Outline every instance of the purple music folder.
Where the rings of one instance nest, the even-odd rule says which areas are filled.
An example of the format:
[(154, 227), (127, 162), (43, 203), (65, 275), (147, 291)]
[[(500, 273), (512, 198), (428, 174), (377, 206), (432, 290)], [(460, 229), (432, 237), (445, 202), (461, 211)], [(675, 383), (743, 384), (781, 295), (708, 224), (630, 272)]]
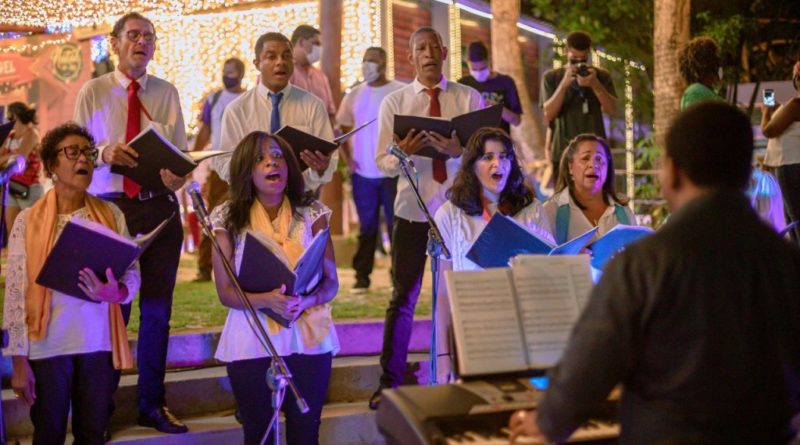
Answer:
[[(326, 247), (330, 236), (328, 228), (319, 232), (305, 251), (298, 260), (294, 270), (290, 269), (278, 245), (268, 237), (250, 231), (246, 233), (241, 263), (237, 279), (243, 291), (256, 293), (267, 292), (286, 286), (285, 295), (306, 295), (314, 291), (321, 280), (323, 272), (323, 261)], [(287, 320), (268, 308), (263, 308), (261, 311), (284, 327), (290, 327), (292, 320)]]

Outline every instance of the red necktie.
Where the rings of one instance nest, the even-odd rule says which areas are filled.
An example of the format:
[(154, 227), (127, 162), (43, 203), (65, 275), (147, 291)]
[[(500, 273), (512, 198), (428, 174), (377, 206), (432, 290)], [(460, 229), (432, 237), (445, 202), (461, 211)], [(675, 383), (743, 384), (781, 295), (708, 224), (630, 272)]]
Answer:
[[(141, 111), (142, 105), (138, 96), (139, 84), (136, 80), (132, 80), (127, 89), (128, 95), (128, 110), (125, 142), (127, 143), (140, 133), (141, 129)], [(133, 180), (123, 175), (123, 191), (129, 198), (133, 198), (137, 196), (141, 190), (141, 186)]]
[[(426, 91), (430, 98), (429, 116), (434, 117), (441, 117), (441, 110), (438, 96), (441, 90), (437, 88), (428, 88)], [(439, 159), (433, 159), (433, 179), (439, 183), (444, 183), (447, 179), (447, 173), (445, 160)], [(446, 137), (450, 137), (448, 134)]]

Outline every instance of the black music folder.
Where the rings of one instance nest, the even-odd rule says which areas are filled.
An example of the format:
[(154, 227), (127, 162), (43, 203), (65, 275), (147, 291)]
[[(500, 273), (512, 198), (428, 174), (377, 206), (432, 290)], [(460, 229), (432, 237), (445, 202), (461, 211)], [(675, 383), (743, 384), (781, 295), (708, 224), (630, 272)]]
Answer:
[(496, 268), (477, 271), (446, 271), (445, 278), (451, 309), (459, 375), (463, 377), (475, 377), (496, 374), (507, 374), (524, 371), (547, 369), (558, 362), (567, 344), (573, 327), (588, 300), (592, 287), (588, 255), (551, 256), (539, 255), (525, 255), (514, 258), (511, 268)]
[(508, 267), (511, 258), (523, 254), (558, 255), (576, 255), (584, 248), (597, 232), (596, 226), (583, 234), (561, 245), (556, 245), (538, 235), (527, 230), (511, 218), (498, 212), (494, 214), (486, 226), (467, 253), (467, 258), (482, 268)]
[(78, 286), (79, 271), (88, 266), (101, 280), (105, 281), (107, 267), (111, 268), (115, 278), (119, 279), (133, 262), (137, 260), (173, 217), (174, 213), (150, 232), (130, 239), (97, 222), (75, 217), (67, 223), (47, 258), (36, 279), (37, 284), (74, 297), (93, 302)]
[(283, 126), (275, 134), (287, 141), (292, 148), (300, 166), (301, 171), (305, 171), (308, 167), (304, 161), (300, 158), (300, 152), (307, 150), (319, 151), (326, 155), (330, 155), (334, 151), (344, 142), (365, 127), (373, 123), (375, 119), (361, 125), (347, 133), (336, 138), (332, 141), (328, 141), (288, 125)]
[[(394, 115), (393, 132), (401, 139), (405, 138), (409, 131), (413, 129), (434, 132), (448, 139), (454, 129), (462, 146), (466, 146), (468, 140), (477, 129), (484, 127), (499, 127), (501, 123), (503, 106), (499, 104), (479, 110), (460, 115), (449, 120), (440, 118), (408, 115)], [(432, 147), (426, 146), (419, 150), (415, 155), (444, 160), (451, 159), (448, 155), (441, 153)]]
[(233, 152), (214, 150), (184, 152), (174, 146), (171, 142), (158, 132), (152, 123), (127, 144), (138, 152), (139, 156), (136, 160), (138, 164), (136, 167), (131, 167), (116, 165), (111, 165), (111, 172), (129, 177), (141, 185), (143, 189), (155, 191), (166, 189), (160, 175), (160, 169), (166, 168), (178, 176), (185, 176), (195, 169), (202, 160), (221, 155), (229, 155)]
[[(286, 295), (306, 295), (314, 291), (321, 280), (323, 273), (323, 264), (325, 251), (330, 237), (329, 228), (318, 233), (298, 260), (294, 270), (289, 269), (288, 262), (279, 245), (270, 238), (259, 233), (247, 231), (238, 276), (239, 284), (245, 292), (266, 292), (286, 286)], [(269, 309), (263, 307), (261, 311), (284, 327), (290, 327), (292, 320), (287, 320)]]

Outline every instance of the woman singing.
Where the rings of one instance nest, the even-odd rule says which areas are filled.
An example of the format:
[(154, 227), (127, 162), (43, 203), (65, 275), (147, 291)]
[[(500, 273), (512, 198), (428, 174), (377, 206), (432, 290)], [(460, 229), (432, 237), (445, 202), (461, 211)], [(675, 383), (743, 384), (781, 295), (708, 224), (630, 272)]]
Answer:
[(32, 407), (30, 413), (34, 429), (33, 444), (65, 444), (70, 406), (72, 411), (72, 431), (76, 444), (103, 444), (109, 416), (108, 409), (114, 388), (114, 370), (132, 367), (132, 362), (120, 306), (131, 301), (139, 288), (140, 276), (136, 261), (119, 279), (109, 269), (100, 278), (87, 268), (74, 278), (93, 302), (38, 286), (34, 281), (66, 223), (73, 217), (93, 220), (123, 235), (128, 236), (124, 215), (115, 205), (102, 201), (86, 193), (91, 180), (98, 152), (91, 136), (84, 128), (68, 122), (46, 133), (41, 145), (41, 156), (45, 170), (52, 179), (54, 187), (32, 206), (21, 211), (13, 225), (9, 243), (3, 324), (9, 335), (9, 344), (3, 354), (13, 356), (12, 387), (16, 395)]
[(561, 244), (584, 233), (594, 227), (598, 227), (597, 237), (601, 236), (618, 224), (636, 225), (634, 214), (627, 205), (627, 199), (618, 196), (615, 190), (613, 160), (609, 146), (604, 139), (593, 134), (582, 134), (575, 137), (567, 147), (562, 157), (554, 196), (543, 205), (545, 209), (557, 243)]
[[(440, 334), (439, 351), (440, 355), (448, 351), (447, 334), (450, 323), (450, 309), (443, 277), (446, 270), (464, 271), (481, 269), (467, 257), (467, 253), (479, 236), (492, 216), (497, 212), (510, 217), (528, 230), (548, 240), (553, 241), (549, 224), (541, 204), (535, 199), (533, 191), (526, 185), (510, 137), (503, 130), (495, 128), (481, 128), (475, 132), (469, 140), (462, 155), (462, 162), (452, 187), (448, 192), (448, 200), (437, 211), (434, 218), (452, 257), (450, 261), (442, 260), (438, 287), (441, 305), (437, 311), (437, 321)], [(440, 376), (445, 377), (450, 365), (443, 359), (439, 366)]]
[[(222, 253), (236, 271), (240, 267), (246, 230), (254, 231), (271, 238), (279, 245), (292, 267), (316, 234), (327, 227), (330, 210), (304, 193), (305, 186), (297, 159), (288, 144), (278, 137), (261, 132), (252, 132), (240, 142), (233, 153), (230, 165), (230, 200), (215, 209), (212, 216)], [(283, 288), (261, 293), (247, 293), (255, 309), (268, 308), (285, 318), (295, 320), (291, 328), (284, 328), (258, 311), (259, 321), (265, 325), (279, 355), (283, 357), (301, 393), (310, 406), (310, 413), (301, 414), (290, 391), (286, 392), (283, 410), (286, 417), (287, 444), (317, 444), (322, 409), (329, 382), (333, 355), (340, 349), (333, 323), (329, 303), (339, 290), (332, 244), (329, 239), (325, 255), (322, 280), (311, 295), (285, 295)], [(215, 251), (212, 258), (217, 291), (222, 304), (230, 308), (215, 357), (227, 363), (227, 369), (243, 424), (245, 444), (259, 444), (272, 416), (271, 393), (264, 378), (272, 360), (250, 327), (246, 313), (225, 270), (219, 254)]]

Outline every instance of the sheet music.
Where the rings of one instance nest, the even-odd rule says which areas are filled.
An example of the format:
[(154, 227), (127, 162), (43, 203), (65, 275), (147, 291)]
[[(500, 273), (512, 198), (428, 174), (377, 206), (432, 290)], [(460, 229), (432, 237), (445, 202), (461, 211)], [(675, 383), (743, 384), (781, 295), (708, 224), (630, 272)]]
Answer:
[(574, 324), (578, 318), (591, 288), (591, 281), (589, 277), (589, 259), (587, 255), (569, 256), (554, 256), (528, 255), (515, 258), (513, 269), (513, 280), (518, 298), (519, 312), (531, 368), (545, 368), (553, 366), (558, 362), (569, 339)]
[(525, 350), (510, 277), (510, 270), (497, 268), (480, 271), (460, 272), (449, 271), (444, 274), (452, 309), (453, 323), (459, 363), (459, 375), (468, 376), (519, 371), (527, 369)]

